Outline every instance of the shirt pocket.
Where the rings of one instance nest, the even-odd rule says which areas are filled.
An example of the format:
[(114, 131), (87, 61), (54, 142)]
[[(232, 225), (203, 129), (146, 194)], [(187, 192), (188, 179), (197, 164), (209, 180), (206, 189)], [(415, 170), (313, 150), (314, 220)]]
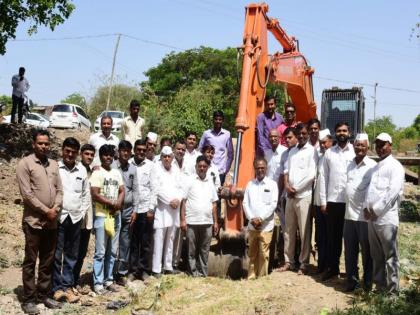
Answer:
[(263, 192), (262, 198), (262, 202), (265, 204), (270, 204), (272, 200), (272, 194), (271, 190), (267, 189), (264, 189)]
[(73, 188), (76, 193), (81, 193), (83, 189), (83, 179), (81, 177), (77, 177), (75, 181), (74, 186)]

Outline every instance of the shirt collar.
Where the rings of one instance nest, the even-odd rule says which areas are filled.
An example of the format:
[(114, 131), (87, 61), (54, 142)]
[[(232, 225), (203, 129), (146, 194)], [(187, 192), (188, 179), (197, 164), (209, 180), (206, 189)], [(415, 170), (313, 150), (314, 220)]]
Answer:
[(101, 137), (107, 140), (114, 139), (114, 135), (111, 133), (109, 137), (107, 139), (105, 136), (102, 132), (100, 132), (99, 137)]
[(213, 129), (210, 131), (217, 136), (218, 136), (224, 133), (225, 129), (221, 128), (221, 129), (217, 134), (216, 131)]
[(136, 163), (134, 157), (132, 160), (132, 164), (135, 166), (144, 166), (142, 165), (146, 164), (146, 162), (147, 158), (146, 158), (141, 162), (138, 164)]
[(61, 160), (58, 162), (59, 168), (64, 169), (70, 172), (75, 172), (79, 170), (78, 165), (79, 167), (79, 163), (77, 163), (77, 161), (72, 169), (70, 169), (66, 166), (62, 160)]
[(338, 144), (338, 142), (335, 146), (337, 151), (346, 151), (350, 150), (350, 146), (351, 146), (350, 142), (347, 142), (346, 146), (342, 149)]
[(37, 157), (33, 152), (32, 157), (35, 163), (45, 166), (47, 166), (48, 167), (50, 163), (49, 158), (47, 158), (47, 161), (45, 165), (44, 165), (38, 157)]
[(208, 180), (208, 176), (206, 175), (207, 176), (203, 179), (200, 178), (198, 174), (195, 174), (194, 178), (198, 180), (203, 182), (207, 182)]
[(260, 182), (256, 177), (255, 179), (255, 183), (258, 184), (265, 185), (266, 184), (266, 180), (267, 176), (265, 176)]
[(119, 160), (116, 160), (115, 163), (117, 167), (118, 168), (124, 171), (127, 171), (129, 169), (130, 165), (130, 163), (127, 163), (127, 164), (123, 169)]

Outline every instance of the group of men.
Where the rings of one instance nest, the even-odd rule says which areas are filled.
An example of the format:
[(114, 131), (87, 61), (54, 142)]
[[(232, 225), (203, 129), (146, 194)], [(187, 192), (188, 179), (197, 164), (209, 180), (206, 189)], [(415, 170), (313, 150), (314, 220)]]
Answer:
[[(198, 145), (198, 136), (189, 131), (184, 138), (173, 143), (169, 137), (160, 138), (160, 153), (156, 154), (158, 135), (152, 132), (143, 137), (144, 120), (139, 115), (140, 103), (134, 99), (130, 104), (130, 114), (122, 123), (123, 141), (112, 134), (112, 117), (102, 116), (100, 131), (92, 135), (87, 144), (82, 145), (73, 137), (66, 138), (62, 145), (62, 158), (58, 163), (48, 157), (50, 140), (48, 131), (38, 129), (33, 138), (33, 153), (20, 161), (17, 168), (17, 177), (24, 204), (23, 229), (25, 236), (25, 256), (23, 267), (24, 302), (22, 306), (25, 313), (38, 314), (36, 303), (39, 299), (49, 308), (61, 308), (61, 302), (76, 303), (86, 288), (81, 286), (80, 275), (91, 235), (95, 236), (95, 250), (93, 260), (93, 290), (98, 294), (117, 291), (130, 280), (138, 279), (145, 280), (151, 276), (178, 273), (185, 238), (187, 272), (192, 276), (205, 277), (209, 274), (207, 264), (212, 236), (218, 233), (221, 215), (219, 193), (233, 160), (233, 148), (230, 132), (222, 127), (224, 118), (223, 111), (213, 113), (213, 128), (204, 132)], [(353, 291), (359, 284), (357, 261), (361, 244), (364, 272), (364, 283), (368, 288), (374, 280), (378, 289), (398, 290), (398, 257), (396, 243), (398, 224), (398, 209), (404, 178), (402, 166), (391, 155), (392, 138), (382, 133), (374, 140), (380, 160), (377, 164), (366, 156), (369, 142), (365, 134), (357, 135), (354, 147), (349, 143), (350, 131), (346, 123), (339, 123), (335, 130), (337, 144), (333, 146), (333, 140), (328, 130), (320, 130), (320, 122), (316, 118), (305, 124), (296, 122), (296, 109), (292, 103), (285, 104), (285, 121), (277, 112), (274, 98), (267, 97), (265, 110), (257, 119), (257, 157), (254, 162), (255, 176), (246, 186), (243, 203), (244, 213), (248, 221), (249, 279), (267, 275), (269, 250), (273, 232), (275, 211), (280, 218), (284, 241), (284, 264), (278, 271), (297, 269), (299, 274), (306, 274), (311, 251), (312, 218), (315, 218), (315, 247), (318, 251), (318, 269), (326, 280), (338, 275), (343, 233), (345, 246), (348, 289)], [(35, 281), (35, 266), (39, 257), (37, 285)], [(296, 249), (297, 234), (300, 240), (300, 248)]]
[[(212, 236), (218, 232), (218, 191), (232, 162), (233, 149), (229, 131), (222, 128), (224, 116), (220, 111), (214, 113), (214, 129), (204, 132), (197, 150), (198, 136), (193, 132), (187, 132), (186, 137), (172, 144), (170, 138), (162, 137), (160, 143), (160, 153), (156, 154), (157, 134), (150, 132), (143, 138), (144, 121), (139, 115), (139, 101), (133, 100), (130, 104), (130, 115), (122, 123), (123, 141), (112, 134), (112, 118), (108, 116), (101, 117), (101, 131), (92, 135), (87, 143), (82, 145), (73, 137), (66, 138), (62, 144), (61, 160), (57, 162), (49, 158), (50, 138), (47, 130), (37, 130), (33, 137), (33, 153), (19, 161), (17, 168), (17, 178), (24, 205), (23, 226), (25, 237), (25, 256), (23, 264), (24, 312), (32, 314), (40, 313), (35, 303), (40, 301), (50, 308), (61, 308), (62, 302), (75, 303), (90, 289), (79, 280), (91, 235), (95, 237), (95, 249), (93, 258), (92, 287), (96, 294), (119, 291), (118, 285), (126, 285), (127, 281), (137, 279), (145, 280), (151, 276), (159, 277), (163, 274), (177, 274), (183, 250), (183, 240), (185, 234), (187, 255), (185, 259), (187, 271), (191, 276), (204, 277), (208, 275), (207, 263)], [(37, 257), (39, 261), (37, 283), (35, 273)]]
[[(335, 127), (335, 140), (328, 129), (320, 130), (320, 122), (316, 119), (312, 119), (306, 123), (297, 122), (295, 105), (289, 103), (285, 104), (285, 122), (275, 110), (275, 99), (268, 96), (265, 100), (265, 111), (257, 117), (257, 147), (259, 156), (254, 164), (256, 177), (246, 188), (244, 204), (245, 213), (250, 223), (249, 249), (251, 262), (258, 265), (250, 272), (251, 277), (267, 274), (269, 249), (273, 227), (274, 213), (278, 212), (284, 243), (284, 263), (277, 271), (297, 270), (298, 274), (307, 274), (310, 254), (317, 250), (317, 270), (324, 282), (339, 275), (340, 258), (344, 238), (346, 276), (347, 282), (345, 290), (349, 292), (363, 286), (368, 291), (374, 282), (377, 290), (395, 293), (399, 290), (399, 268), (397, 242), (397, 234), (399, 221), (398, 212), (404, 184), (404, 168), (392, 155), (392, 138), (386, 133), (379, 134), (375, 140), (375, 148), (379, 159), (378, 163), (367, 156), (369, 145), (368, 135), (364, 133), (356, 134), (354, 144), (350, 143), (351, 132), (346, 122), (338, 123)], [(363, 284), (359, 279), (358, 259), (361, 251), (363, 270)], [(260, 200), (253, 212), (248, 210), (248, 203), (256, 202), (259, 193)], [(256, 237), (259, 239), (259, 249), (251, 249), (254, 244), (250, 241)], [(262, 176), (263, 163), (267, 170), (266, 177)], [(315, 233), (312, 233), (313, 218), (315, 222)], [(255, 236), (252, 230), (257, 230), (259, 235)], [(300, 241), (300, 245), (297, 249), (297, 237)], [(254, 252), (258, 252), (260, 257), (255, 257)], [(278, 187), (278, 194), (274, 193)]]

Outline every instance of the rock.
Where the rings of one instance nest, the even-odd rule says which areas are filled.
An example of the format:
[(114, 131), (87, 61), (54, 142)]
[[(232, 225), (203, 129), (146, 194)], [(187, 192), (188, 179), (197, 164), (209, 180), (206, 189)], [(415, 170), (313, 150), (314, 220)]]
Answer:
[(127, 287), (127, 288), (133, 296), (134, 295), (139, 295), (146, 287), (146, 286), (143, 282), (139, 280), (134, 280), (136, 281), (128, 282)]
[(134, 315), (153, 315), (153, 312), (152, 312), (145, 310), (137, 310), (133, 308), (132, 310), (131, 308), (131, 314)]

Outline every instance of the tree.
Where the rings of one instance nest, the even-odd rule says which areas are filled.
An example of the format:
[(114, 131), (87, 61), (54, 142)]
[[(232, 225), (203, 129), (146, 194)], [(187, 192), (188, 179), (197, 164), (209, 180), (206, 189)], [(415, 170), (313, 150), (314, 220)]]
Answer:
[(11, 112), (12, 106), (12, 97), (5, 95), (1, 95), (0, 98), (0, 104), (5, 105), (5, 108), (3, 110), (2, 115), (7, 115)]
[(30, 35), (37, 32), (38, 26), (44, 26), (48, 27), (53, 31), (55, 27), (64, 22), (71, 14), (75, 7), (71, 2), (71, 0), (2, 0), (0, 3), (0, 54), (4, 55), (6, 51), (6, 44), (9, 39), (14, 39), (17, 27), (20, 22), (29, 22), (30, 24), (28, 31), (29, 36)]
[(412, 127), (416, 129), (419, 136), (420, 136), (420, 114), (418, 114), (415, 119), (412, 125)]
[(69, 95), (64, 99), (60, 101), (63, 103), (75, 104), (80, 106), (84, 109), (87, 110), (87, 106), (85, 97), (78, 93), (73, 93)]
[(376, 137), (380, 132), (385, 132), (393, 136), (396, 130), (396, 125), (392, 122), (392, 118), (393, 117), (389, 116), (378, 117), (375, 121), (373, 120), (369, 120), (365, 127), (365, 132), (369, 135), (369, 139), (374, 140), (374, 127), (376, 124)]

